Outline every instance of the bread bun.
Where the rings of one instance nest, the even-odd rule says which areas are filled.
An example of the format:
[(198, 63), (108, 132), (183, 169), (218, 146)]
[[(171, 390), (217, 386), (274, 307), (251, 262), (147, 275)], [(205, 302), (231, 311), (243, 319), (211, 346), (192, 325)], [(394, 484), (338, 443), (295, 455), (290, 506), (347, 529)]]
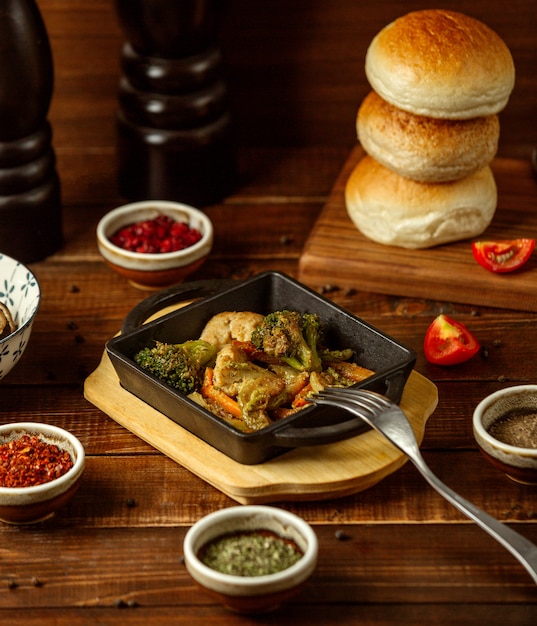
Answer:
[(490, 167), (486, 166), (477, 172), (459, 181), (440, 183), (422, 183), (401, 177), (367, 155), (354, 168), (346, 184), (345, 199), (348, 215), (359, 230), (367, 237), (378, 243), (412, 249), (425, 248), (480, 235), (492, 221), (497, 203), (497, 193), (495, 181)]
[(514, 86), (515, 72), (513, 60), (508, 48), (501, 38), (486, 25), (475, 19), (458, 12), (432, 9), (412, 12), (397, 19), (382, 29), (373, 39), (366, 53), (365, 69), (368, 80), (375, 91), (394, 106), (418, 115), (451, 119), (465, 119), (496, 114), (505, 107)]
[(472, 174), (491, 162), (497, 151), (500, 132), (500, 124), (497, 114), (465, 120), (446, 120), (414, 115), (396, 107), (382, 99), (376, 92), (372, 91), (363, 101), (358, 112), (356, 124), (359, 141), (366, 152), (382, 164), (402, 176), (424, 182), (442, 182), (460, 179)]

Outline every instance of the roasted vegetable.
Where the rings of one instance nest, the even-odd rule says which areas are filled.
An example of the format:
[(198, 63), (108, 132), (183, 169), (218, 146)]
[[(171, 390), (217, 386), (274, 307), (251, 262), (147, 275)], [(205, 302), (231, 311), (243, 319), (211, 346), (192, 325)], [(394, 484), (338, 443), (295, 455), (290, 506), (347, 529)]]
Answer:
[(167, 384), (186, 394), (200, 389), (202, 385), (205, 369), (214, 362), (217, 352), (216, 346), (202, 340), (190, 340), (180, 344), (170, 344), (157, 341), (155, 346), (151, 348), (144, 348), (135, 355), (134, 359), (140, 367), (150, 372)]
[[(227, 397), (235, 400), (240, 410), (241, 417), (251, 430), (257, 430), (271, 423), (267, 412), (269, 408), (274, 408), (284, 402), (287, 398), (285, 381), (274, 373), (248, 360), (241, 350), (230, 344), (222, 349), (218, 354), (212, 378), (213, 389), (204, 385), (201, 393), (222, 405), (233, 406), (227, 401)], [(223, 392), (226, 398), (219, 398), (218, 391)]]
[(322, 371), (322, 362), (318, 352), (318, 347), (320, 324), (318, 316), (310, 313), (301, 314), (296, 311), (282, 310), (270, 313), (264, 317), (263, 321), (256, 327), (251, 336), (251, 343), (258, 349), (263, 351), (268, 355), (276, 358), (300, 371)]
[(350, 361), (354, 351), (350, 349), (330, 349), (323, 343), (324, 336), (318, 315), (288, 310), (281, 310), (265, 315), (247, 311), (218, 313), (209, 320), (198, 338), (181, 344), (157, 343), (154, 347), (142, 350), (134, 357), (138, 364), (212, 413), (245, 433), (257, 431), (309, 405), (306, 400), (308, 396), (328, 386), (347, 387), (374, 373)]
[(325, 348), (318, 350), (324, 367), (328, 363), (336, 361), (348, 361), (352, 358), (353, 354), (353, 350), (349, 348), (337, 350), (338, 349), (332, 350)]

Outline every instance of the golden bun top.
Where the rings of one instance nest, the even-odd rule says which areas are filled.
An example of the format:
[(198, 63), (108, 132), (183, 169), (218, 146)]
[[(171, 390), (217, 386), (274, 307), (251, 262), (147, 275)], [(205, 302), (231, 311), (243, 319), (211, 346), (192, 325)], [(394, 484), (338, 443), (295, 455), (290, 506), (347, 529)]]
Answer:
[(429, 9), (408, 13), (384, 27), (373, 39), (367, 51), (365, 65), (366, 75), (373, 89), (383, 98), (397, 107), (418, 115), (450, 119), (462, 119), (499, 113), (505, 106), (514, 87), (515, 70), (511, 53), (502, 39), (484, 23), (461, 13), (445, 10)]

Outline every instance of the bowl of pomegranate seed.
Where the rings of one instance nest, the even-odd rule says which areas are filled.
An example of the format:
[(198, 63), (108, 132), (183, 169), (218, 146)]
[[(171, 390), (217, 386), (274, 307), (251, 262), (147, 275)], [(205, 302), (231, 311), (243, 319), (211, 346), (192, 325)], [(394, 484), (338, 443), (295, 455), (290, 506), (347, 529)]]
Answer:
[(40, 522), (50, 517), (73, 497), (79, 487), (85, 467), (85, 451), (80, 441), (70, 432), (53, 425), (35, 422), (20, 422), (0, 425), (0, 522), (20, 525)]
[(200, 267), (209, 255), (213, 241), (213, 224), (204, 212), (188, 205), (170, 201), (147, 200), (127, 204), (114, 209), (103, 216), (97, 225), (97, 242), (99, 251), (109, 267), (128, 280), (135, 287), (146, 290), (158, 290), (181, 282)]

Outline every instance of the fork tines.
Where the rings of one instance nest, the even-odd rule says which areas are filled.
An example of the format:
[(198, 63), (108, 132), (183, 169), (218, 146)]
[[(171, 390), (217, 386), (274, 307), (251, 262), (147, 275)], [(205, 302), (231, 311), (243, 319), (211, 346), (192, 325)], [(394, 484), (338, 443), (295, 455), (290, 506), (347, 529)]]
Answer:
[(350, 402), (378, 410), (384, 410), (390, 408), (395, 405), (389, 399), (375, 392), (366, 389), (344, 388), (328, 387), (316, 393), (313, 397), (313, 401), (316, 397), (321, 398), (333, 399)]

